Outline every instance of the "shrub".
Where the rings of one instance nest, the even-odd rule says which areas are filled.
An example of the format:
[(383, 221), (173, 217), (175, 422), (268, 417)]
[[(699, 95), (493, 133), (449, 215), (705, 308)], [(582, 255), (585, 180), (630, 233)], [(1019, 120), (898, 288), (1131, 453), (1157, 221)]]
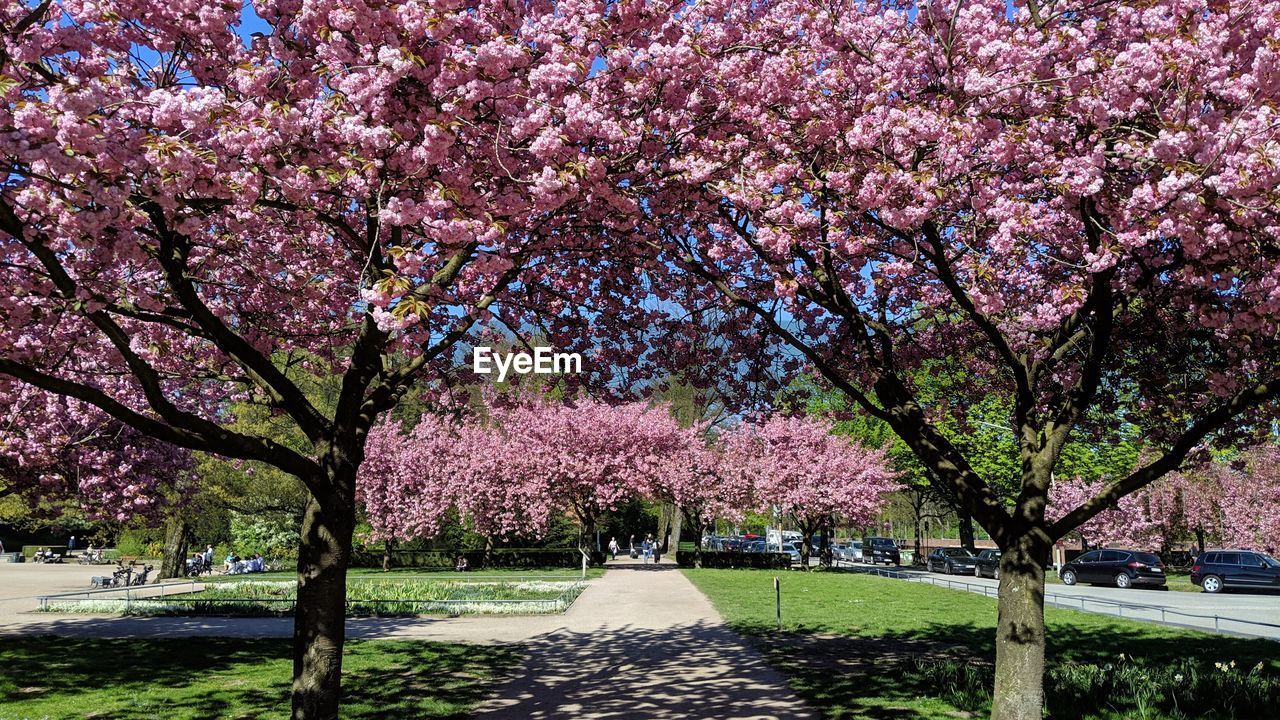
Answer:
[[(391, 554), (391, 565), (397, 567), (410, 567), (452, 569), (459, 555), (466, 557), (469, 569), (494, 568), (556, 568), (571, 569), (581, 567), (581, 554), (577, 548), (497, 548), (487, 552), (483, 550), (472, 550), (456, 553), (441, 551), (407, 551), (393, 550)], [(362, 567), (381, 567), (383, 554), (375, 551), (353, 552), (352, 565)], [(589, 563), (593, 566), (603, 565), (607, 556), (601, 552), (592, 552)]]
[(299, 540), (298, 524), (294, 518), (284, 513), (248, 514), (232, 513), (230, 521), (231, 546), (236, 554), (243, 556), (258, 554), (271, 558), (282, 559), (296, 559)]
[[(701, 554), (702, 568), (740, 568), (763, 569), (788, 569), (791, 565), (791, 560), (789, 555), (785, 553), (751, 553), (712, 551), (703, 551)], [(682, 567), (692, 567), (694, 563), (694, 551), (679, 550), (676, 555), (677, 564)]]
[(122, 557), (157, 557), (163, 554), (164, 528), (133, 528), (122, 531), (116, 543), (116, 549)]
[[(1273, 716), (1274, 709), (1280, 702), (1280, 678), (1265, 672), (1261, 663), (1251, 668), (1237, 668), (1234, 662), (1218, 662), (1210, 666), (1192, 657), (1156, 666), (1122, 655), (1113, 663), (1098, 664), (1066, 663), (1049, 668), (1045, 678), (1046, 702), (1050, 718), (1063, 719), (1118, 712), (1130, 718), (1169, 717), (1259, 718)], [(906, 682), (965, 710), (982, 713), (989, 707), (995, 672), (990, 665), (947, 660), (914, 659), (902, 676)]]

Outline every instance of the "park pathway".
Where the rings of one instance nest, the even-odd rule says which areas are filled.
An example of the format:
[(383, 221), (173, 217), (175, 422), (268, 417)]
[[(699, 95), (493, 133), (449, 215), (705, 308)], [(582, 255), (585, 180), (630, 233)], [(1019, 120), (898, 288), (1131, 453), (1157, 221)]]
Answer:
[[(565, 614), (534, 616), (476, 616), (456, 618), (353, 618), (346, 621), (349, 638), (407, 639), (484, 644), (518, 644), (528, 659), (477, 711), (481, 720), (649, 720), (714, 718), (718, 720), (798, 720), (818, 717), (787, 686), (785, 678), (767, 664), (759, 653), (726, 627), (712, 605), (673, 564), (648, 565), (623, 559), (610, 562), (606, 574), (592, 581)], [(0, 582), (9, 592), (0, 594), (0, 636), (48, 634), (87, 637), (291, 637), (293, 624), (290, 618), (166, 617), (113, 617), (33, 613), (35, 602), (27, 590), (18, 573), (5, 573)], [(67, 568), (56, 584), (41, 583), (41, 592), (83, 587), (80, 574)]]
[(729, 719), (768, 718), (784, 719), (817, 718), (787, 686), (784, 678), (764, 662), (763, 657), (727, 628), (709, 601), (672, 565), (611, 564), (612, 569), (599, 581), (592, 584), (565, 614), (562, 627), (523, 643), (529, 657), (517, 675), (509, 679), (476, 714), (481, 720), (619, 719), (706, 718)]

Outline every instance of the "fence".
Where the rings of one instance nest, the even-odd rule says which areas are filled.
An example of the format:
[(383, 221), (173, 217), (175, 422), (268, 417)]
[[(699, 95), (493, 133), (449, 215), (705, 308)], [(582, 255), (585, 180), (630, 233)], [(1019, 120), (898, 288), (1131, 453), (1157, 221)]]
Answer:
[[(1218, 633), (1280, 639), (1280, 624), (1182, 611), (1156, 605), (1148, 605), (1074, 596), (1045, 594), (1045, 603), (1050, 606), (1108, 615), (1128, 619), (1153, 622)], [(992, 585), (882, 568), (849, 566), (842, 568), (850, 571), (962, 590), (998, 599), (998, 588)]]

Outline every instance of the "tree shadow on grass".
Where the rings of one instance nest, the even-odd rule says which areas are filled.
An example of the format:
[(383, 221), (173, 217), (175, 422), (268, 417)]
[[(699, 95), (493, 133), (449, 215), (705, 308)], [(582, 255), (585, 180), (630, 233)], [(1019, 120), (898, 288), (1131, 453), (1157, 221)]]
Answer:
[[(990, 668), (995, 659), (995, 628), (978, 624), (926, 622), (908, 632), (890, 633), (877, 637), (854, 637), (807, 629), (779, 633), (759, 624), (741, 624), (736, 627), (764, 653), (772, 665), (789, 676), (791, 687), (828, 718), (865, 718), (883, 720), (980, 716), (988, 708), (979, 706), (973, 713), (940, 707), (914, 708), (911, 702), (922, 698), (942, 701), (946, 689), (912, 677), (916, 660), (950, 662)], [(1260, 662), (1280, 670), (1280, 652), (1272, 641), (1117, 625), (1101, 626), (1050, 623), (1046, 663), (1050, 668), (1067, 663), (1118, 663), (1122, 653), (1127, 660), (1153, 666), (1189, 658), (1199, 659), (1204, 667), (1234, 660), (1241, 668)], [(1056, 698), (1050, 705), (1059, 709), (1054, 718), (1079, 718), (1082, 714), (1072, 710), (1071, 698)]]
[[(0, 718), (30, 717), (193, 718), (251, 718), (288, 717), (292, 661), (290, 640), (274, 639), (193, 638), (152, 640), (43, 637), (11, 638), (0, 640), (0, 662), (6, 671), (0, 687)], [(399, 641), (349, 641), (344, 659), (343, 717), (364, 720), (387, 717), (462, 718), (490, 691), (494, 677), (510, 670), (520, 655), (512, 648)]]

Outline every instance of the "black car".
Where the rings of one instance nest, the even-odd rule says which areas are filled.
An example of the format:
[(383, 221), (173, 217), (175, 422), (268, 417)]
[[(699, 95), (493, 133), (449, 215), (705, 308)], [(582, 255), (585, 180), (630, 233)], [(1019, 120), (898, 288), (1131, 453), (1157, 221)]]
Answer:
[(1257, 589), (1280, 590), (1280, 562), (1265, 553), (1245, 550), (1216, 550), (1203, 553), (1195, 561), (1191, 570), (1191, 582), (1202, 587), (1205, 592), (1215, 593), (1228, 589)]
[(1100, 584), (1113, 584), (1122, 589), (1140, 585), (1164, 587), (1167, 583), (1163, 564), (1158, 556), (1152, 553), (1118, 549), (1103, 549), (1086, 552), (1064, 565), (1059, 574), (1063, 584), (1073, 585), (1078, 582)]
[(862, 561), (866, 563), (877, 564), (883, 562), (887, 564), (898, 565), (902, 562), (899, 549), (895, 541), (891, 538), (875, 537), (864, 537), (862, 541), (863, 545)]
[(969, 575), (974, 574), (976, 565), (976, 557), (967, 549), (960, 547), (938, 548), (929, 554), (926, 561), (927, 570), (931, 572), (939, 572), (947, 574), (964, 574)]
[(975, 575), (978, 577), (990, 577), (998, 580), (1000, 576), (999, 563), (1001, 555), (1001, 551), (997, 549), (984, 549), (978, 553), (975, 563)]

